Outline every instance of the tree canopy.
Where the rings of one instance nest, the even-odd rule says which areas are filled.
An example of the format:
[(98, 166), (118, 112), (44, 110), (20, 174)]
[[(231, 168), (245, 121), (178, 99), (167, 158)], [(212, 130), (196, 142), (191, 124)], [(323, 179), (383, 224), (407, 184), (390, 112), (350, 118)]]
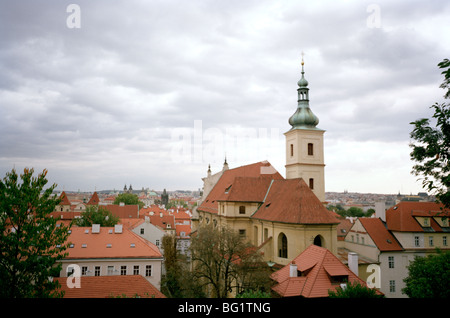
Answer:
[(55, 183), (44, 191), (44, 187), (48, 182), (46, 178), (47, 170), (45, 170), (36, 177), (33, 177), (34, 170), (25, 168), (23, 174), (19, 176), (14, 169), (6, 174), (5, 178), (0, 181), (0, 249), (1, 254), (0, 261), (0, 297), (14, 298), (33, 297), (58, 297), (63, 295), (58, 289), (59, 283), (48, 278), (58, 276), (62, 267), (58, 261), (65, 258), (68, 245), (66, 241), (69, 235), (69, 227), (62, 224), (57, 224), (57, 219), (50, 216), (61, 200), (51, 194), (56, 187)]
[[(414, 175), (419, 177), (422, 181), (423, 186), (428, 189), (431, 193), (435, 194), (438, 201), (448, 208), (450, 208), (450, 194), (448, 190), (450, 189), (450, 168), (449, 164), (450, 152), (450, 103), (436, 103), (429, 108), (434, 108), (434, 113), (432, 117), (435, 122), (435, 127), (430, 123), (430, 119), (426, 118), (419, 119), (411, 123), (414, 127), (410, 135), (413, 141), (409, 144), (412, 149), (410, 156), (411, 160), (415, 162), (411, 172)], [(446, 99), (450, 98), (450, 61), (446, 59), (437, 65), (443, 70), (444, 81), (440, 87), (448, 90), (444, 96)]]
[(126, 205), (139, 205), (140, 208), (143, 208), (144, 204), (143, 202), (139, 200), (139, 198), (136, 194), (128, 193), (122, 193), (118, 195), (117, 195), (114, 201), (114, 204), (119, 205), (120, 203), (124, 203)]
[(406, 287), (401, 291), (411, 298), (450, 298), (450, 251), (444, 252), (440, 250), (437, 250), (437, 254), (431, 254), (424, 257), (416, 257), (414, 261), (408, 266), (409, 274), (404, 280)]
[(199, 228), (196, 234), (192, 239), (190, 250), (192, 255), (193, 269), (192, 273), (195, 279), (200, 281), (209, 293), (209, 297), (222, 298), (227, 297), (230, 292), (234, 290), (238, 294), (247, 290), (249, 291), (268, 290), (272, 282), (270, 279), (270, 271), (266, 263), (263, 262), (261, 254), (238, 233), (227, 227), (215, 227), (212, 225), (207, 225)]
[(384, 298), (384, 294), (379, 294), (375, 288), (370, 288), (361, 284), (357, 281), (347, 283), (345, 288), (338, 287), (335, 291), (330, 290), (328, 293), (330, 298)]
[(92, 224), (100, 224), (100, 226), (111, 227), (115, 225), (119, 222), (119, 218), (103, 207), (94, 205), (88, 205), (85, 212), (82, 212), (80, 218), (76, 219), (76, 225), (82, 227), (92, 226)]

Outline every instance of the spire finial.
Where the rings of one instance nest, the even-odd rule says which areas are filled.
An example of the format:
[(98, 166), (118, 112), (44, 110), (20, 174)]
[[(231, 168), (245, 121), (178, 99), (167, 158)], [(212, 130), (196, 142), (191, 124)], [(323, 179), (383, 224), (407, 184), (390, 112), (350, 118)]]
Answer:
[(304, 65), (304, 61), (303, 56), (304, 58), (304, 53), (302, 50), (301, 54), (302, 56), (302, 60), (301, 65), (303, 66)]

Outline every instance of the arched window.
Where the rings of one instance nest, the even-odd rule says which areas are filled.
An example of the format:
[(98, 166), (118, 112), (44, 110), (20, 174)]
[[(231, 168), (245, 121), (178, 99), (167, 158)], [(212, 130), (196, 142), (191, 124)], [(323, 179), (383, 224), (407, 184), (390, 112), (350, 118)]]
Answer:
[(314, 239), (313, 243), (314, 245), (322, 247), (323, 241), (321, 236), (319, 235), (317, 235)]
[(285, 234), (284, 233), (280, 233), (278, 237), (278, 256), (281, 258), (287, 258), (288, 256), (288, 250), (287, 252), (288, 247), (287, 242), (287, 238)]

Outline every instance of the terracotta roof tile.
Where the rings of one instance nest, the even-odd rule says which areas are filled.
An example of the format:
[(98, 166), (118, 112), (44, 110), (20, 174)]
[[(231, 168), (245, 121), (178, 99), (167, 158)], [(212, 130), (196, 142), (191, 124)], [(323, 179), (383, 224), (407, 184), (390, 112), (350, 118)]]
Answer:
[(66, 191), (63, 191), (60, 196), (61, 202), (60, 201), (59, 205), (71, 205), (71, 204), (65, 192)]
[(360, 218), (358, 219), (374, 242), (380, 251), (400, 251), (404, 249), (402, 247), (396, 239), (387, 229), (383, 223), (380, 218)]
[[(432, 202), (414, 202), (402, 201), (386, 211), (386, 220), (387, 228), (392, 231), (419, 232), (424, 232), (424, 229), (420, 225), (415, 218), (415, 216), (445, 216), (450, 217), (450, 210), (441, 210), (444, 205)], [(434, 231), (442, 231), (438, 224), (432, 220), (432, 226)]]
[(94, 192), (90, 199), (87, 203), (87, 205), (98, 205), (100, 201), (99, 197), (98, 196), (97, 192)]
[(92, 233), (92, 227), (72, 227), (68, 242), (72, 243), (73, 247), (66, 250), (69, 253), (66, 259), (106, 258), (161, 258), (162, 256), (158, 248), (152, 243), (148, 241), (126, 228), (122, 228), (122, 233), (116, 233), (114, 227), (100, 227), (100, 233)]
[[(336, 289), (341, 284), (333, 282), (332, 277), (345, 277), (350, 282), (358, 281), (363, 285), (367, 284), (358, 277), (334, 255), (326, 249), (315, 245), (311, 245), (288, 264), (270, 276), (278, 283), (272, 289), (283, 297), (300, 296), (308, 298), (328, 297), (328, 291)], [(301, 276), (294, 277), (290, 277), (290, 263), (296, 264)]]
[(286, 180), (273, 180), (268, 192), (267, 196), (263, 204), (252, 217), (254, 218), (285, 223), (308, 224), (339, 224), (339, 220), (328, 210), (324, 206), (302, 179), (290, 179)]
[(233, 185), (234, 182), (237, 177), (248, 177), (255, 178), (262, 177), (272, 179), (283, 179), (283, 177), (273, 168), (269, 162), (260, 162), (232, 169), (226, 170), (222, 175), (207, 197), (198, 208), (199, 211), (203, 211), (213, 213), (218, 213), (218, 204), (217, 200), (223, 197), (226, 189)]
[(109, 211), (114, 215), (120, 218), (138, 218), (139, 216), (139, 206), (137, 205), (122, 205), (124, 206), (117, 205), (111, 204), (113, 205), (103, 205), (100, 207), (104, 208)]
[(243, 177), (237, 176), (233, 181), (227, 188), (223, 189), (223, 193), (215, 200), (219, 201), (232, 201), (255, 202), (263, 202), (268, 189), (272, 180), (273, 180), (271, 176), (264, 175), (257, 177)]
[(66, 283), (67, 277), (55, 278), (61, 284), (61, 290), (64, 291), (64, 298), (99, 298), (122, 297), (132, 298), (138, 296), (144, 298), (167, 298), (160, 291), (141, 275), (122, 275), (117, 276), (84, 276), (80, 277), (80, 288), (69, 288)]

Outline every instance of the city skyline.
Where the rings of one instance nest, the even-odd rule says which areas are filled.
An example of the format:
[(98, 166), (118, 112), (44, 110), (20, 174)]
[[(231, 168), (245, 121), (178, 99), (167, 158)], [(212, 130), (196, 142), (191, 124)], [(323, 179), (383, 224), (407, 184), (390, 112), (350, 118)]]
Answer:
[(177, 1), (126, 2), (120, 3), (77, 1), (74, 6), (57, 1), (24, 1), (19, 4), (5, 1), (0, 3), (0, 135), (0, 176), (14, 168), (20, 172), (25, 167), (34, 167), (36, 174), (47, 168), (49, 183), (58, 183), (58, 190), (91, 191), (105, 189), (121, 189), (132, 184), (134, 189), (198, 190), (210, 164), (212, 173), (220, 171), (226, 156), (230, 168), (267, 160), (285, 177), (285, 132), (291, 129), (287, 121), (297, 107), (297, 82), (301, 76), (301, 58), (304, 51), (305, 77), (309, 81), (311, 109), (320, 120), (318, 127), (324, 130), (325, 192), (393, 193), (414, 194), (424, 191), (416, 177), (411, 175), (409, 136), (412, 121), (432, 115), (431, 105), (443, 101), (444, 91), (439, 88), (443, 78), (436, 64), (448, 57), (450, 26), (446, 23), (450, 10), (450, 4), (444, 1), (354, 2), (337, 3), (330, 1), (319, 4), (295, 1), (193, 1), (188, 4)]

